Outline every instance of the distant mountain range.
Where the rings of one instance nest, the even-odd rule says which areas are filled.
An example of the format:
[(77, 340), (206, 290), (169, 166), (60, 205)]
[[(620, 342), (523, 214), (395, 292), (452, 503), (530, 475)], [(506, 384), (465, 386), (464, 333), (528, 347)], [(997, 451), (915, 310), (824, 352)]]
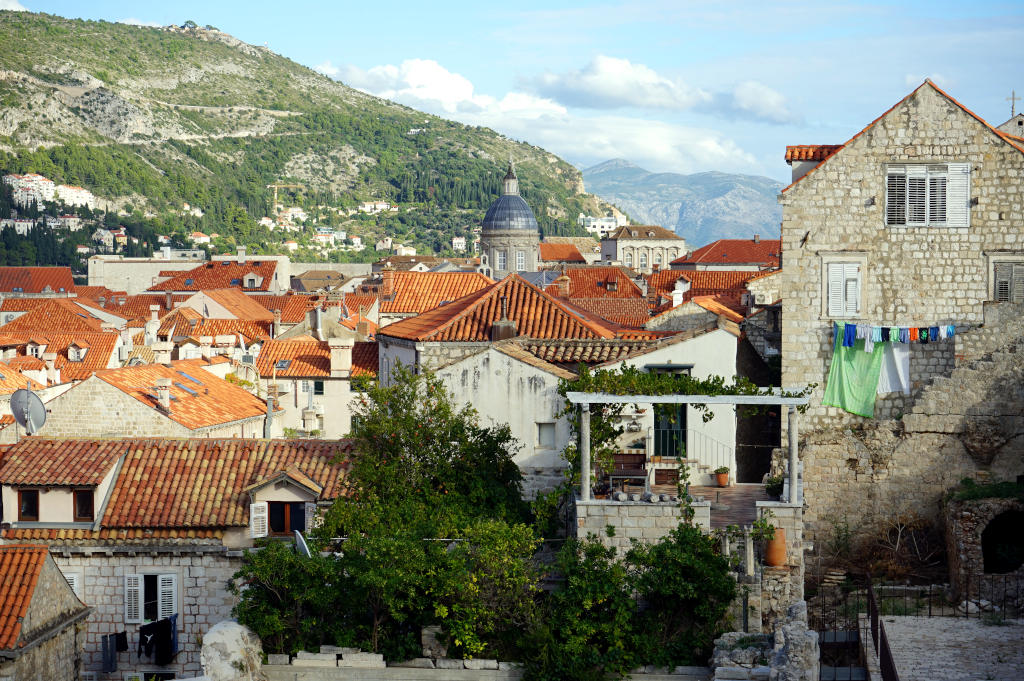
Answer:
[(674, 173), (652, 173), (623, 159), (613, 159), (583, 170), (583, 177), (586, 190), (614, 204), (638, 223), (659, 225), (671, 229), (686, 239), (691, 247), (698, 247), (720, 238), (752, 238), (755, 233), (764, 238), (779, 238), (782, 208), (777, 204), (777, 196), (783, 185), (767, 177), (708, 172), (687, 175)]

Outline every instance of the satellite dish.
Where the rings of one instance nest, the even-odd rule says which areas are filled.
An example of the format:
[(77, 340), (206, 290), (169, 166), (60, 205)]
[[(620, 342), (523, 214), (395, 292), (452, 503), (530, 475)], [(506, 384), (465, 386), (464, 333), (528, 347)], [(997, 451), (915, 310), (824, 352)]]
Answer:
[(29, 435), (34, 435), (46, 422), (46, 411), (42, 400), (29, 389), (19, 389), (12, 394), (10, 404), (14, 420), (23, 427)]
[(299, 530), (293, 530), (296, 538), (296, 547), (299, 553), (305, 557), (310, 558), (311, 556), (311, 552), (307, 544)]

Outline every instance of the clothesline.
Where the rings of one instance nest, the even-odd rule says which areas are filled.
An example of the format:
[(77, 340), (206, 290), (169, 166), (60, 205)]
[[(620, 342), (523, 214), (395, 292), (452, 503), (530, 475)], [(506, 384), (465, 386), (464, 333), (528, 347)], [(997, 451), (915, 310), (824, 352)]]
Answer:
[(834, 323), (833, 328), (835, 336), (842, 339), (842, 347), (854, 347), (856, 340), (864, 340), (864, 352), (872, 353), (875, 343), (901, 343), (905, 344), (916, 342), (923, 344), (940, 340), (946, 340), (955, 336), (956, 326), (952, 324), (915, 327), (841, 323)]

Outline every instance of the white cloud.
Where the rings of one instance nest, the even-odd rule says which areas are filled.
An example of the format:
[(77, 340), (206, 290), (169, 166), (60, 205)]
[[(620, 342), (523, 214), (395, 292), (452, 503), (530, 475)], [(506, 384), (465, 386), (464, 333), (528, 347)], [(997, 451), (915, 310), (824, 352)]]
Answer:
[(477, 92), (472, 82), (460, 74), (449, 71), (434, 60), (411, 59), (396, 65), (383, 65), (364, 70), (350, 65), (333, 67), (328, 61), (316, 68), (322, 72), (335, 68), (340, 80), (365, 92), (468, 124), (489, 127), (511, 138), (531, 142), (579, 164), (588, 165), (622, 156), (653, 171), (693, 172), (712, 168), (727, 171), (749, 171), (757, 165), (756, 160), (728, 138), (713, 130), (683, 126), (656, 120), (612, 115), (584, 116), (549, 98), (526, 92), (512, 91), (498, 97)]
[(546, 73), (533, 81), (533, 87), (539, 93), (569, 105), (598, 109), (628, 107), (684, 110), (712, 100), (710, 94), (676, 79), (671, 79), (661, 75), (646, 65), (633, 63), (626, 59), (597, 55), (582, 69), (559, 74)]
[(330, 60), (327, 60), (313, 67), (314, 70), (331, 78), (336, 78), (339, 72), (339, 68), (333, 65)]
[(22, 5), (16, 0), (0, 0), (0, 10), (17, 11), (29, 11), (26, 7)]
[(158, 22), (141, 20), (136, 18), (130, 17), (131, 18), (120, 19), (117, 23), (139, 26), (152, 27), (159, 27), (162, 25)]
[(732, 102), (735, 108), (741, 111), (753, 114), (755, 117), (779, 123), (793, 122), (796, 118), (788, 109), (785, 98), (782, 94), (756, 81), (745, 81), (736, 86), (732, 94)]

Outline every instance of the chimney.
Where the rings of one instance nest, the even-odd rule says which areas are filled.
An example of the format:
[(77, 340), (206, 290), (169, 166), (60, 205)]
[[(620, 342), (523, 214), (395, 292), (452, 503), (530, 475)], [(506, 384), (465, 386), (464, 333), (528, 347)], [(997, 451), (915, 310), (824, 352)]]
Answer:
[(490, 336), (492, 342), (513, 338), (517, 335), (517, 326), (515, 321), (508, 319), (507, 312), (507, 300), (506, 296), (501, 296), (501, 318), (491, 325)]
[(272, 435), (273, 413), (277, 406), (277, 397), (279, 393), (279, 386), (275, 383), (269, 383), (267, 389), (267, 396), (266, 400), (267, 408), (264, 425), (264, 430), (263, 437), (266, 439), (271, 439)]
[(313, 409), (302, 409), (302, 419), (303, 429), (307, 434), (317, 429), (318, 423), (317, 412)]
[(753, 241), (755, 244), (759, 243), (759, 234), (754, 234)]
[(388, 297), (394, 293), (394, 283), (395, 271), (392, 269), (388, 269), (381, 271), (381, 278), (380, 293), (381, 297)]
[(356, 325), (356, 333), (365, 338), (367, 338), (371, 335), (370, 330), (369, 322), (366, 320), (360, 320)]
[(171, 341), (163, 341), (161, 342), (153, 342), (152, 347), (154, 354), (154, 363), (161, 364), (169, 366), (171, 361), (171, 357), (174, 345)]
[(246, 246), (237, 246), (237, 259), (239, 264), (246, 264)]
[(169, 311), (173, 310), (173, 296), (171, 291), (167, 291), (165, 297), (165, 308)]
[(273, 318), (272, 337), (276, 338), (280, 335), (282, 331), (281, 327), (282, 323), (282, 313), (280, 309), (274, 309), (273, 312)]
[(672, 293), (672, 306), (676, 307), (682, 304), (684, 295), (690, 288), (690, 282), (684, 277), (679, 277), (675, 282)]
[(351, 374), (352, 360), (352, 356), (354, 345), (354, 340), (350, 338), (339, 338), (335, 337), (329, 339), (328, 343), (330, 351), (330, 367), (331, 377), (349, 378)]
[(212, 336), (199, 336), (200, 346), (200, 354), (202, 358), (208, 361), (213, 357), (213, 353), (212, 349), (214, 337)]
[(553, 283), (557, 290), (558, 297), (568, 298), (570, 296), (571, 288), (571, 279), (564, 273), (557, 277)]
[(161, 378), (156, 380), (156, 392), (157, 394), (159, 407), (166, 412), (170, 412), (170, 387), (173, 381), (169, 378)]
[(46, 369), (47, 383), (51, 384), (55, 384), (59, 383), (59, 375), (56, 370), (55, 366), (55, 362), (57, 355), (53, 352), (45, 352), (42, 357), (45, 363)]
[(159, 313), (161, 309), (159, 305), (154, 304), (149, 306), (150, 312), (150, 320), (155, 322), (159, 322)]

